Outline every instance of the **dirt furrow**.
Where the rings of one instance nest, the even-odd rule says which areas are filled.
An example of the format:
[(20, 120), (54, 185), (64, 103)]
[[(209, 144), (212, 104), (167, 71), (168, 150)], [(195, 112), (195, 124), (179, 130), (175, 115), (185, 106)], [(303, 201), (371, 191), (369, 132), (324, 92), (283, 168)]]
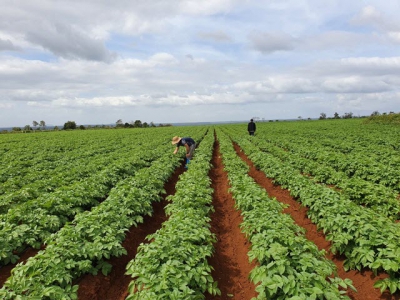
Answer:
[(161, 202), (157, 202), (153, 204), (153, 208), (154, 212), (152, 216), (146, 216), (143, 223), (131, 228), (127, 233), (126, 238), (123, 243), (123, 247), (127, 250), (128, 254), (118, 258), (113, 258), (108, 261), (113, 267), (111, 273), (106, 276), (100, 273), (96, 276), (90, 275), (83, 276), (77, 283), (79, 284), (78, 297), (79, 300), (124, 300), (128, 294), (128, 286), (132, 278), (125, 274), (127, 263), (136, 256), (138, 246), (142, 243), (146, 243), (145, 237), (150, 234), (161, 228), (161, 224), (167, 220), (167, 216), (165, 215), (164, 208), (168, 202), (165, 200), (167, 196), (175, 194), (175, 186), (178, 180), (180, 174), (184, 172), (183, 163), (164, 186), (166, 192)]
[(337, 267), (339, 276), (343, 278), (348, 278), (352, 280), (357, 292), (349, 292), (349, 297), (354, 300), (392, 300), (399, 299), (399, 295), (391, 295), (387, 292), (381, 294), (379, 289), (374, 288), (373, 286), (376, 281), (383, 278), (388, 275), (381, 275), (375, 276), (372, 271), (366, 270), (362, 270), (361, 272), (352, 270), (346, 272), (343, 268), (344, 257), (337, 255), (333, 255), (330, 249), (330, 242), (326, 240), (325, 236), (322, 231), (318, 230), (316, 225), (311, 222), (307, 216), (307, 208), (301, 206), (300, 203), (293, 198), (288, 190), (282, 189), (279, 185), (275, 185), (271, 179), (267, 178), (263, 172), (256, 169), (254, 165), (241, 150), (237, 144), (233, 144), (237, 153), (250, 167), (249, 175), (261, 186), (265, 189), (270, 197), (274, 197), (279, 201), (290, 206), (284, 210), (284, 213), (290, 214), (296, 223), (298, 225), (306, 229), (306, 237), (317, 245), (319, 249), (324, 249), (327, 253), (326, 257), (334, 262)]
[[(3, 287), (3, 286), (7, 279), (11, 276), (11, 272), (15, 265), (19, 263), (23, 263), (28, 259), (31, 257), (36, 255), (39, 251), (39, 249), (27, 248), (23, 253), (19, 254), (20, 256), (19, 260), (14, 264), (9, 264), (5, 266), (0, 267), (0, 288)], [(44, 249), (44, 245), (42, 248)]]
[(222, 160), (220, 154), (217, 140), (214, 145), (214, 150), (212, 160), (212, 168), (209, 174), (212, 181), (213, 195), (213, 204), (215, 211), (211, 216), (211, 231), (216, 234), (217, 238), (214, 255), (208, 260), (215, 270), (212, 273), (214, 280), (218, 281), (218, 286), (221, 291), (221, 296), (216, 296), (206, 295), (206, 299), (224, 299), (247, 300), (257, 296), (254, 284), (252, 284), (248, 278), (251, 270), (255, 264), (250, 264), (247, 254), (250, 248), (250, 244), (244, 235), (240, 230), (239, 226), (243, 219), (238, 211), (234, 207), (234, 201), (230, 193), (228, 192), (229, 186), (227, 175), (223, 168)]

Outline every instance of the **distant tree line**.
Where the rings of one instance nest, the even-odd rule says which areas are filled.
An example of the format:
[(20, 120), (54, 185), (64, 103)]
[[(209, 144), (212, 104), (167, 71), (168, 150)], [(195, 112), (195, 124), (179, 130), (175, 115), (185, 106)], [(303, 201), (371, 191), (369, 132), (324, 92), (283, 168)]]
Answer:
[(364, 122), (365, 123), (370, 123), (389, 124), (395, 124), (400, 125), (400, 113), (398, 113), (390, 112), (389, 114), (385, 113), (382, 113), (382, 114), (377, 111), (376, 111), (370, 115)]
[(173, 125), (171, 124), (158, 124), (158, 126), (155, 125), (154, 122), (146, 123), (148, 122), (143, 122), (143, 124), (141, 120), (132, 121), (128, 123), (128, 122), (123, 123), (122, 119), (118, 119), (116, 123), (116, 128), (139, 128), (158, 127), (168, 127)]
[(351, 112), (347, 112), (342, 115), (342, 118), (336, 111), (334, 114), (332, 118), (327, 117), (326, 113), (321, 112), (320, 115), (319, 119), (321, 120), (328, 119), (349, 119), (353, 118), (353, 113)]
[[(78, 129), (83, 130), (88, 129), (92, 129), (139, 128), (164, 127), (169, 127), (173, 125), (168, 123), (164, 124), (161, 123), (157, 125), (153, 122), (147, 123), (140, 120), (133, 121), (124, 123), (122, 119), (116, 120), (116, 126), (108, 125), (87, 125), (86, 127), (83, 125), (78, 126), (75, 121), (67, 121), (64, 125), (61, 130), (74, 130)], [(339, 113), (335, 112), (332, 117), (327, 117), (327, 114), (323, 112), (320, 115), (319, 120), (332, 119), (340, 119), (363, 118), (368, 118), (367, 122), (373, 121), (381, 123), (400, 123), (400, 113), (394, 113), (393, 111), (380, 113), (379, 111), (373, 111), (370, 116), (362, 116), (354, 117), (353, 112), (347, 112), (340, 116)], [(23, 128), (19, 127), (13, 127), (12, 132), (20, 133), (24, 133), (46, 131), (46, 122), (42, 120), (41, 122), (32, 121), (32, 126), (26, 124)], [(254, 120), (265, 121), (265, 118), (253, 117)], [(52, 130), (55, 131), (60, 130), (59, 126), (55, 126)], [(0, 133), (8, 133), (8, 130), (4, 130)], [(297, 119), (304, 120), (300, 115)], [(311, 120), (311, 118), (307, 118), (307, 120)], [(273, 120), (269, 120), (269, 122), (273, 122)], [(276, 120), (277, 123), (280, 120)]]
[[(349, 119), (354, 118), (353, 113), (351, 112), (347, 112), (343, 114), (345, 115), (339, 116), (340, 115), (336, 112), (335, 112), (332, 118), (328, 118), (326, 114), (326, 113), (321, 112), (320, 115), (319, 119), (321, 120), (328, 119)], [(378, 111), (373, 111), (370, 116), (378, 116), (381, 115)], [(388, 113), (384, 112), (382, 115), (388, 115), (396, 114), (392, 111)], [(358, 116), (358, 118), (365, 118), (370, 117), (368, 116)]]
[[(138, 128), (161, 127), (168, 127), (173, 125), (171, 124), (159, 124), (157, 125), (153, 122), (147, 123), (140, 120), (132, 121), (128, 123), (123, 123), (121, 119), (119, 119), (115, 126), (109, 125), (87, 125), (86, 127), (83, 125), (77, 125), (75, 121), (67, 121), (61, 129), (57, 126), (54, 126), (52, 130), (54, 131), (63, 130), (73, 130), (80, 129), (78, 130), (93, 129), (98, 129), (133, 128)], [(12, 132), (28, 133), (32, 132), (49, 131), (46, 128), (46, 122), (42, 120), (42, 121), (38, 122), (36, 121), (32, 121), (32, 125), (26, 125), (23, 127), (13, 127)], [(8, 130), (3, 130), (2, 133), (8, 133)]]

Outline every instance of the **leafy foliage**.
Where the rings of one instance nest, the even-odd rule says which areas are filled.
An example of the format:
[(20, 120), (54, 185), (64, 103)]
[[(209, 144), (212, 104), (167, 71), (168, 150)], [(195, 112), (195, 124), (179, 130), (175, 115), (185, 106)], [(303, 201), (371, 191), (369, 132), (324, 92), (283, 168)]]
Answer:
[(151, 243), (142, 244), (139, 248), (136, 258), (127, 265), (127, 273), (134, 278), (129, 287), (130, 294), (126, 299), (203, 299), (206, 291), (213, 295), (221, 294), (211, 275), (212, 268), (206, 260), (214, 253), (212, 244), (216, 241), (214, 236), (209, 229), (209, 214), (213, 209), (211, 205), (213, 191), (210, 187), (210, 181), (208, 177), (213, 141), (213, 134), (209, 133), (202, 141), (196, 152), (195, 159), (191, 162), (189, 170), (182, 174), (176, 186), (176, 194), (168, 199), (172, 202), (165, 207), (169, 218), (157, 232), (147, 237)]
[[(351, 134), (351, 127), (343, 127), (346, 131), (347, 137), (339, 136), (342, 140), (353, 138), (356, 144), (345, 143), (330, 135), (330, 124), (360, 124), (358, 123), (330, 123), (324, 122), (324, 127), (319, 129), (329, 131), (319, 139), (304, 128), (295, 130), (291, 133), (283, 124), (281, 129), (285, 128), (285, 133), (280, 141), (272, 139), (275, 134), (270, 134), (267, 140), (273, 143), (280, 144), (284, 151), (276, 151), (263, 144), (265, 137), (261, 127), (257, 137), (253, 139), (235, 132), (232, 126), (229, 131), (230, 138), (237, 142), (257, 167), (278, 184), (287, 189), (305, 206), (309, 208), (307, 212), (310, 219), (326, 234), (326, 238), (331, 241), (331, 252), (342, 254), (346, 257), (344, 268), (361, 270), (366, 267), (376, 273), (385, 271), (390, 277), (379, 282), (375, 285), (383, 290), (388, 289), (393, 293), (400, 288), (400, 227), (392, 220), (398, 217), (397, 205), (389, 195), (396, 195), (396, 192), (390, 193), (390, 188), (374, 185), (369, 181), (359, 180), (363, 163), (359, 160), (336, 160), (335, 150), (344, 154), (354, 153), (354, 158), (365, 152), (355, 147), (357, 142), (368, 148), (368, 156), (377, 158), (378, 162), (388, 161), (387, 174), (380, 176), (379, 182), (384, 183), (383, 176), (394, 176), (398, 170), (390, 167), (399, 163), (398, 156), (394, 156), (392, 144), (389, 139), (384, 145), (382, 136), (373, 143), (379, 147), (370, 145), (372, 134), (369, 127), (365, 135), (368, 141), (363, 140)], [(310, 164), (304, 159), (305, 155), (295, 155), (297, 141), (303, 141), (298, 135), (290, 140), (283, 137), (301, 133), (312, 136), (323, 145), (330, 144), (333, 160), (322, 160), (315, 164)], [(316, 169), (320, 166), (324, 166), (327, 161), (334, 163), (336, 167), (341, 163), (348, 165), (346, 177), (339, 179), (329, 176), (318, 180), (303, 173), (307, 168), (310, 173), (315, 171), (316, 176), (327, 175)], [(335, 189), (319, 182), (328, 178), (340, 182), (342, 189)], [(319, 156), (318, 152), (313, 153), (309, 150), (308, 155), (314, 158)], [(397, 191), (398, 180), (391, 187)], [(374, 128), (382, 133), (386, 128)], [(279, 156), (283, 152), (289, 152), (288, 156)], [(325, 141), (325, 136), (331, 136), (329, 141)], [(355, 199), (360, 198), (363, 202), (359, 202)], [(339, 135), (336, 128), (334, 134)], [(393, 132), (389, 135), (393, 140)], [(375, 152), (370, 151), (375, 148)]]
[(316, 245), (305, 238), (303, 229), (297, 226), (289, 215), (283, 214), (284, 205), (273, 199), (269, 198), (265, 191), (247, 175), (248, 166), (238, 158), (228, 137), (219, 133), (218, 135), (224, 164), (231, 184), (231, 191), (235, 199), (237, 208), (241, 210), (244, 220), (241, 226), (244, 233), (249, 236), (252, 246), (249, 256), (250, 260), (257, 260), (257, 265), (250, 274), (250, 279), (257, 285), (258, 299), (350, 299), (344, 295), (347, 288), (355, 289), (350, 279), (342, 279), (336, 276), (335, 265), (324, 257), (324, 251), (319, 251)]
[[(161, 135), (165, 143), (159, 143), (158, 148), (149, 152), (156, 157), (149, 167), (142, 168), (127, 174), (123, 178), (119, 178), (110, 191), (107, 198), (91, 210), (77, 213), (72, 221), (65, 224), (62, 229), (53, 234), (41, 237), (46, 239), (46, 249), (39, 252), (36, 256), (32, 257), (24, 264), (18, 264), (12, 271), (12, 275), (0, 290), (0, 299), (76, 299), (77, 286), (72, 285), (75, 280), (84, 273), (96, 274), (100, 272), (107, 275), (112, 266), (106, 261), (112, 256), (120, 256), (126, 253), (122, 245), (126, 231), (131, 227), (143, 222), (143, 216), (152, 214), (152, 202), (160, 200), (160, 196), (164, 191), (163, 186), (174, 170), (180, 164), (179, 157), (173, 155), (170, 150), (169, 137)], [(24, 227), (27, 231), (36, 229), (27, 223)], [(117, 172), (122, 169), (117, 165), (111, 166)], [(144, 151), (143, 158), (147, 156), (149, 151)], [(146, 147), (153, 144), (144, 142)], [(127, 167), (132, 168), (128, 161)], [(199, 129), (198, 136), (203, 131)]]

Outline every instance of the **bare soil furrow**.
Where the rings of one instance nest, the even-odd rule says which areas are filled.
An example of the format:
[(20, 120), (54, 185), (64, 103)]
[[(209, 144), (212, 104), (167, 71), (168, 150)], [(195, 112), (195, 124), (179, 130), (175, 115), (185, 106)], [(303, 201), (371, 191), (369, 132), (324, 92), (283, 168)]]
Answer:
[(108, 261), (113, 267), (111, 273), (105, 276), (101, 273), (95, 276), (91, 275), (84, 275), (78, 282), (79, 286), (78, 295), (79, 300), (124, 300), (128, 294), (128, 286), (132, 278), (125, 274), (127, 263), (136, 256), (138, 246), (142, 243), (147, 243), (146, 236), (153, 233), (161, 228), (161, 224), (167, 220), (167, 216), (165, 215), (164, 208), (168, 203), (165, 197), (175, 194), (175, 186), (181, 173), (185, 172), (183, 163), (175, 172), (164, 186), (166, 193), (163, 197), (162, 201), (153, 203), (153, 215), (144, 217), (144, 222), (136, 227), (133, 226), (127, 233), (126, 238), (123, 243), (124, 248), (127, 250), (128, 254), (121, 257), (117, 257), (113, 258)]
[(218, 142), (215, 142), (212, 163), (213, 167), (209, 173), (214, 191), (213, 196), (213, 204), (215, 211), (211, 216), (211, 231), (216, 234), (217, 238), (214, 255), (208, 260), (214, 269), (212, 276), (216, 280), (221, 291), (221, 296), (215, 296), (207, 295), (205, 299), (226, 299), (247, 300), (257, 296), (254, 284), (248, 279), (250, 271), (255, 265), (250, 263), (247, 254), (250, 248), (249, 242), (241, 231), (239, 226), (243, 220), (240, 212), (234, 208), (234, 201), (230, 193), (228, 192), (229, 186), (227, 175), (223, 168), (222, 160), (220, 155)]
[[(16, 264), (9, 264), (0, 268), (0, 288), (2, 287), (7, 279), (7, 278), (11, 276), (11, 272), (15, 265), (19, 263), (23, 263), (29, 258), (36, 255), (39, 251), (40, 250), (28, 247), (23, 253), (19, 254), (20, 257)], [(42, 249), (46, 248), (43, 245)]]
[(290, 205), (284, 211), (284, 213), (290, 214), (296, 224), (306, 229), (306, 238), (315, 243), (319, 249), (323, 249), (327, 252), (326, 257), (334, 262), (337, 267), (339, 276), (343, 278), (348, 278), (352, 280), (357, 292), (349, 291), (349, 297), (354, 300), (380, 300), (378, 299), (392, 300), (399, 299), (399, 295), (391, 295), (387, 292), (381, 294), (379, 289), (372, 287), (376, 281), (388, 276), (385, 274), (375, 276), (372, 271), (367, 270), (357, 271), (351, 270), (346, 272), (343, 267), (344, 257), (338, 255), (334, 255), (330, 250), (330, 242), (325, 237), (322, 231), (318, 230), (316, 225), (311, 222), (307, 216), (307, 208), (300, 205), (300, 203), (293, 198), (288, 190), (282, 189), (279, 185), (275, 185), (272, 179), (266, 177), (262, 171), (257, 170), (252, 161), (248, 159), (237, 144), (233, 144), (237, 153), (250, 167), (249, 174), (258, 184), (264, 188), (270, 197), (274, 197), (280, 202)]

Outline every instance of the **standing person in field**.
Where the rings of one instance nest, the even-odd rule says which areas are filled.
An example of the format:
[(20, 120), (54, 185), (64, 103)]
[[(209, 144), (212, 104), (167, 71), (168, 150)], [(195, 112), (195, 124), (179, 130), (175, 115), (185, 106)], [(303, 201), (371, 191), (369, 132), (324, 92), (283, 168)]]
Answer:
[(180, 146), (184, 146), (186, 149), (186, 163), (185, 168), (187, 169), (191, 159), (192, 159), (194, 150), (196, 146), (196, 144), (194, 140), (192, 138), (188, 137), (184, 137), (182, 138), (178, 136), (174, 136), (172, 139), (172, 144), (177, 146), (173, 153), (176, 154), (178, 151)]
[(253, 121), (253, 120), (252, 118), (248, 124), (248, 129), (249, 135), (254, 136), (254, 134), (256, 130), (256, 125)]

